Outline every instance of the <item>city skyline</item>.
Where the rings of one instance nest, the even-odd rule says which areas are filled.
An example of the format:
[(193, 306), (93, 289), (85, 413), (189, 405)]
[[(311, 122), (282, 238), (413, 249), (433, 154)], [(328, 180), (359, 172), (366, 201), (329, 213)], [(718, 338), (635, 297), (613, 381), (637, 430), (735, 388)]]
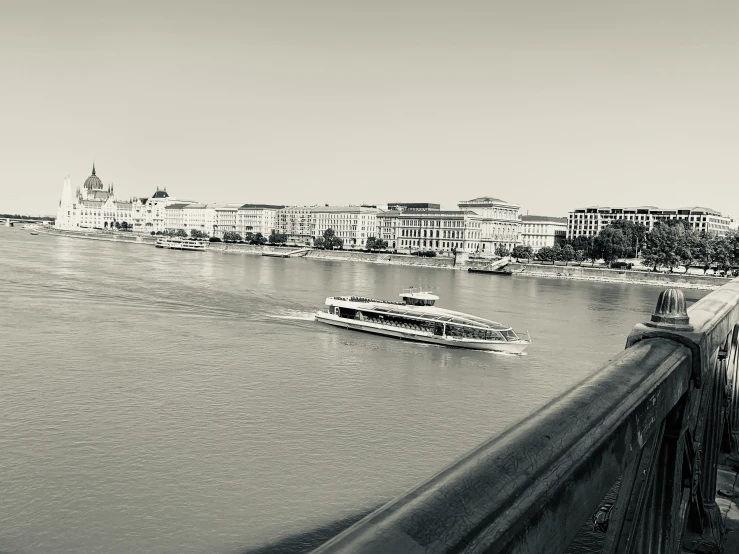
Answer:
[(739, 114), (734, 103), (739, 89), (739, 15), (731, 2), (718, 2), (708, 7), (673, 1), (667, 14), (657, 3), (607, 6), (534, 2), (517, 7), (493, 3), (457, 5), (399, 3), (352, 7), (340, 3), (210, 6), (203, 3), (111, 6), (75, 2), (59, 5), (50, 2), (42, 9), (14, 3), (0, 23), (0, 59), (6, 75), (4, 130), (0, 146), (8, 154), (0, 169), (0, 211), (54, 214), (65, 175), (77, 186), (88, 176), (93, 160), (106, 185), (112, 181), (119, 197), (144, 196), (165, 185), (176, 197), (207, 202), (246, 202), (306, 205), (379, 203), (384, 200), (437, 202), (449, 210), (461, 199), (490, 195), (518, 204), (531, 213), (558, 216), (583, 205), (710, 206), (737, 217), (739, 173), (733, 146), (739, 143)]

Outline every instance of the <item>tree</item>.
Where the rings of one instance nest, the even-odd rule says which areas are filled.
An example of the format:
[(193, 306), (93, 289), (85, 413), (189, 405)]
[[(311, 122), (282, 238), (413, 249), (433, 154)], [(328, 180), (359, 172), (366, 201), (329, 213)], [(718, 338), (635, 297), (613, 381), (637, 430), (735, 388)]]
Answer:
[(121, 222), (121, 229), (126, 230), (127, 230), (129, 226), (127, 222), (126, 221), (122, 221), (124, 222)]
[(249, 241), (250, 244), (261, 245), (265, 244), (268, 240), (259, 232), (258, 232), (253, 235)]
[(705, 275), (710, 267), (714, 260), (716, 244), (716, 237), (713, 235), (705, 233), (700, 233), (696, 246), (696, 260), (700, 263)]
[(226, 242), (236, 242), (241, 241), (243, 240), (240, 234), (236, 232), (232, 231), (226, 231), (223, 235), (223, 241)]
[(325, 239), (322, 237), (316, 237), (314, 241), (314, 247), (322, 249), (326, 248), (325, 247)]
[(682, 232), (679, 233), (676, 250), (676, 254), (681, 264), (685, 266), (685, 273), (688, 273), (690, 267), (696, 263), (699, 255), (699, 248), (700, 238), (698, 233), (692, 229), (685, 228)]
[(615, 228), (610, 226), (603, 229), (594, 239), (594, 247), (599, 258), (601, 258), (608, 264), (623, 256), (627, 243), (626, 237), (621, 229)]
[(536, 256), (537, 259), (543, 262), (551, 260), (554, 265), (554, 249), (548, 246), (544, 246), (537, 251)]
[(208, 234), (202, 231), (196, 229), (192, 229), (191, 232), (191, 237), (194, 239), (206, 239), (208, 238)]
[(272, 243), (273, 244), (283, 244), (287, 242), (287, 235), (281, 233), (277, 233), (273, 229), (270, 235), (268, 242)]
[(187, 238), (187, 232), (183, 229), (177, 229), (175, 237), (176, 236), (182, 238)]
[(515, 257), (517, 262), (519, 262), (520, 258), (524, 258), (528, 256), (523, 245), (515, 245), (511, 253), (512, 256)]
[(682, 225), (664, 224), (666, 222), (661, 222), (656, 224), (650, 233), (646, 236), (644, 247), (642, 251), (642, 260), (644, 264), (653, 267), (653, 271), (657, 271), (658, 267), (669, 267), (671, 272), (680, 262), (677, 252), (681, 235), (685, 230)]
[(640, 247), (643, 243), (646, 233), (646, 226), (642, 223), (624, 219), (612, 221), (607, 228), (621, 231), (624, 237), (624, 248), (623, 255), (629, 257), (638, 257), (638, 252)]
[(583, 262), (585, 258), (585, 251), (583, 250), (575, 250), (574, 261), (578, 262), (581, 267)]
[(552, 248), (552, 254), (551, 252), (552, 259), (552, 261), (553, 265), (556, 261), (564, 259), (563, 258), (563, 253), (562, 248), (559, 244), (555, 244)]
[(372, 237), (368, 237), (366, 244), (366, 248), (369, 250), (379, 250), (387, 248), (388, 244), (387, 242), (379, 238)]
[(574, 248), (571, 245), (567, 244), (561, 248), (561, 260), (565, 262), (566, 267), (569, 262), (575, 259), (576, 255)]
[(529, 245), (525, 245), (523, 252), (529, 263), (534, 255), (533, 248)]
[(115, 226), (117, 230), (121, 229), (121, 223), (119, 221), (115, 221)]
[(509, 256), (510, 252), (506, 247), (502, 245), (498, 245), (495, 250), (495, 254), (496, 256), (501, 258)]
[(331, 228), (327, 228), (323, 233), (324, 243), (325, 248), (330, 250), (343, 248), (343, 240), (335, 235), (335, 231)]

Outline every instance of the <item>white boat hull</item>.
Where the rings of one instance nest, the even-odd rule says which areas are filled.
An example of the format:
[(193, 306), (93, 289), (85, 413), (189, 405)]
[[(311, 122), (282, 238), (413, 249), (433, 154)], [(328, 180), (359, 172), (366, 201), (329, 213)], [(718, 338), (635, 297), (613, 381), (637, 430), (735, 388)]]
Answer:
[(513, 341), (506, 341), (484, 340), (434, 335), (428, 332), (407, 329), (372, 323), (362, 320), (343, 318), (320, 310), (316, 315), (316, 320), (334, 326), (366, 332), (413, 341), (435, 344), (442, 346), (500, 352), (514, 354), (521, 354), (530, 345), (530, 341), (521, 340)]

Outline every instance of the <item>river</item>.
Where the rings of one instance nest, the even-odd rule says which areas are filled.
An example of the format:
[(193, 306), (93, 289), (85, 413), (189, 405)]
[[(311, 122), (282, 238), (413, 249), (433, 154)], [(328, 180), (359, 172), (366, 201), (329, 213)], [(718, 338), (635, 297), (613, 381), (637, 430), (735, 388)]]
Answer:
[[(464, 272), (373, 264), (160, 250), (151, 246), (73, 239), (2, 227), (0, 239), (0, 553), (244, 553), (364, 513), (418, 483), (584, 378), (622, 349), (632, 325), (647, 318), (661, 289), (645, 286), (470, 274)], [(350, 293), (392, 299), (410, 284), (432, 288), (441, 298), (439, 305), (495, 319), (530, 332), (534, 342), (526, 356), (511, 356), (418, 345), (317, 324), (311, 315), (330, 294)], [(692, 302), (707, 293), (693, 290), (685, 292)]]

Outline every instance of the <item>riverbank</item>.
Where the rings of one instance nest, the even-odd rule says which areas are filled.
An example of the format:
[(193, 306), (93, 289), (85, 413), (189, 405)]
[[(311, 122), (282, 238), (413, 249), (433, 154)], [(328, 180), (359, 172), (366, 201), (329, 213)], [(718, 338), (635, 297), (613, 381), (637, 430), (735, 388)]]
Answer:
[[(627, 283), (662, 287), (673, 286), (689, 289), (715, 290), (730, 280), (722, 277), (672, 273), (664, 273), (634, 270), (617, 270), (605, 268), (572, 265), (568, 266), (513, 262), (506, 267), (513, 271), (514, 276), (620, 283)], [(465, 271), (469, 268), (481, 268), (489, 265), (490, 260), (471, 260), (461, 257), (441, 256), (430, 258), (399, 254), (373, 253), (347, 250), (312, 250), (305, 255), (306, 258), (330, 261), (357, 262), (457, 270)], [(118, 232), (96, 232), (68, 231), (39, 227), (39, 232), (54, 235), (83, 239), (153, 245), (157, 237), (149, 235), (135, 235)], [(227, 254), (239, 254), (260, 255), (266, 251), (276, 251), (291, 252), (301, 247), (285, 246), (281, 247), (219, 242), (221, 243), (210, 243), (208, 249)], [(500, 275), (489, 278), (502, 278)]]
[(689, 289), (714, 290), (729, 282), (730, 278), (689, 274), (665, 273), (633, 270), (617, 270), (604, 268), (581, 266), (569, 266), (534, 264), (513, 263), (506, 267), (512, 270), (514, 275), (543, 278), (566, 279), (604, 282), (625, 283), (664, 287), (673, 286)]

